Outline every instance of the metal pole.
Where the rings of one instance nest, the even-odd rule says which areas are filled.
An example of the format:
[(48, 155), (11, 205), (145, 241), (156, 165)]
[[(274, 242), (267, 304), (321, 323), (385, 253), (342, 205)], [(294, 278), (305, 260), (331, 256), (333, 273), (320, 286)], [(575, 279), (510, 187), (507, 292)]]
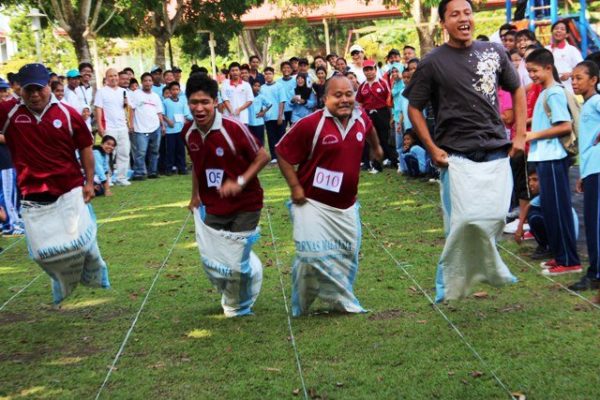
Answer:
[(586, 4), (586, 0), (580, 0), (580, 7), (579, 22), (578, 26), (580, 31), (581, 39), (581, 51), (584, 58), (588, 55), (588, 24), (586, 18), (586, 10), (587, 6)]
[(36, 30), (34, 31), (35, 37), (36, 57), (38, 63), (42, 63), (41, 44), (41, 34), (40, 30)]
[(216, 45), (216, 41), (214, 38), (214, 33), (210, 31), (209, 36), (209, 45), (211, 56), (212, 75), (213, 79), (217, 79), (216, 55), (215, 50)]
[(551, 23), (554, 24), (558, 19), (558, 0), (551, 0), (550, 3), (551, 7), (550, 12), (551, 10)]
[(511, 0), (506, 0), (505, 4), (506, 16), (506, 21), (507, 23), (511, 22), (512, 17), (511, 6)]
[(323, 19), (324, 31), (326, 50), (326, 54), (330, 54), (331, 53), (330, 48), (330, 40), (329, 29), (327, 21), (324, 17)]

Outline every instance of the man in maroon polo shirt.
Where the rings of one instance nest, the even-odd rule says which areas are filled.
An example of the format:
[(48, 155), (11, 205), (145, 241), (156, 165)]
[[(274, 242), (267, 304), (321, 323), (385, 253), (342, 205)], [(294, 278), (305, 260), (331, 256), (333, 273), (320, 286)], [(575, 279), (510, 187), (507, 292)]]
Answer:
[[(21, 99), (17, 102), (0, 103), (0, 133), (4, 134), (17, 174), (17, 183), (23, 197), (22, 214), (31, 257), (49, 274), (53, 281), (52, 287), (55, 306), (72, 292), (79, 283), (89, 286), (109, 288), (107, 267), (100, 254), (96, 239), (97, 227), (90, 206), (85, 206), (94, 196), (94, 158), (92, 150), (93, 137), (85, 122), (77, 110), (58, 101), (52, 94), (48, 85), (49, 75), (48, 71), (43, 64), (27, 64), (19, 70), (18, 79), (21, 86)], [(82, 167), (85, 174), (85, 181), (81, 171)], [(75, 153), (79, 153), (80, 163)]]
[(259, 294), (262, 281), (262, 267), (259, 258), (250, 250), (259, 237), (257, 228), (263, 203), (263, 192), (257, 176), (261, 169), (269, 162), (270, 158), (244, 124), (232, 118), (222, 116), (217, 109), (218, 83), (205, 74), (197, 73), (191, 76), (186, 85), (186, 97), (194, 120), (185, 125), (181, 134), (186, 144), (192, 163), (192, 195), (189, 206), (194, 215), (196, 227), (196, 237), (204, 268), (209, 279), (222, 295), (221, 304), (226, 317), (236, 317), (252, 314), (252, 307)]
[[(78, 112), (72, 108), (59, 102), (52, 94), (47, 84), (49, 77), (47, 70), (42, 64), (27, 64), (18, 72), (18, 78), (22, 88), (20, 101), (0, 103), (0, 128), (4, 134), (18, 175), (18, 185), (24, 200), (44, 202), (52, 202), (62, 195), (79, 186), (83, 186), (83, 194), (86, 204), (94, 197), (93, 179), (94, 175), (93, 140), (92, 134)], [(80, 152), (81, 167), (76, 157), (76, 151)], [(86, 178), (85, 185), (81, 170), (82, 165)]]
[[(380, 144), (383, 148), (385, 160), (384, 161), (385, 166), (390, 165), (397, 166), (397, 156), (388, 143), (391, 118), (390, 108), (388, 106), (388, 102), (391, 92), (388, 83), (383, 79), (378, 79), (374, 60), (366, 60), (363, 65), (363, 71), (366, 77), (366, 81), (359, 86), (357, 91), (356, 98), (368, 115), (374, 126), (378, 136)], [(377, 173), (381, 171), (382, 167), (376, 160), (370, 160), (374, 162), (370, 173)], [(369, 161), (366, 151), (363, 155), (363, 162)]]
[(299, 120), (281, 140), (276, 147), (280, 169), (291, 190), (292, 210), (297, 257), (293, 267), (292, 310), (294, 316), (303, 314), (317, 296), (330, 303), (338, 310), (348, 312), (360, 312), (364, 311), (353, 294), (352, 286), (358, 267), (358, 253), (360, 246), (360, 223), (356, 198), (360, 173), (360, 163), (365, 142), (369, 142), (373, 159), (382, 160), (383, 153), (371, 121), (363, 110), (353, 108), (355, 100), (351, 82), (346, 77), (335, 75), (327, 81), (325, 89), (325, 108)]
[(185, 125), (181, 134), (185, 141), (193, 165), (192, 198), (190, 202), (190, 209), (197, 208), (200, 204), (204, 205), (206, 212), (205, 224), (216, 229), (221, 229), (233, 232), (249, 231), (255, 229), (258, 223), (263, 203), (263, 192), (257, 177), (258, 173), (269, 162), (269, 155), (256, 141), (245, 125), (232, 118), (223, 116), (216, 108), (218, 87), (216, 82), (205, 75), (198, 74), (186, 84), (186, 95), (194, 120)]

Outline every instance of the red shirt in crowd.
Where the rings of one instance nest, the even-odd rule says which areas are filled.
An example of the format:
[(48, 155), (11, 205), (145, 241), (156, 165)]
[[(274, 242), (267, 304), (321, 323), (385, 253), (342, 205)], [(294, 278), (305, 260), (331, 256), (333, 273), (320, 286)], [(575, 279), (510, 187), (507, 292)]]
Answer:
[(299, 165), (297, 175), (306, 197), (339, 209), (347, 209), (355, 203), (359, 180), (361, 159), (366, 136), (374, 132), (371, 120), (363, 111), (355, 109), (345, 130), (339, 121), (325, 108), (297, 121), (276, 146), (278, 156), (293, 165)]
[[(80, 150), (93, 145), (93, 136), (79, 113), (69, 106), (61, 103), (53, 95), (50, 102), (44, 111), (39, 115), (30, 111), (23, 102), (9, 101), (0, 103), (0, 129), (5, 136), (17, 174), (17, 183), (22, 195), (45, 193), (55, 196), (59, 196), (70, 191), (74, 188), (83, 185), (84, 181), (80, 165), (76, 157), (76, 150)], [(7, 119), (12, 111), (8, 124)]]
[(260, 211), (263, 205), (263, 191), (257, 178), (248, 181), (240, 194), (236, 196), (222, 199), (217, 190), (226, 179), (236, 181), (238, 177), (244, 173), (255, 159), (260, 147), (245, 125), (216, 112), (215, 119), (208, 133), (203, 134), (193, 121), (187, 123), (184, 127), (181, 134), (184, 140), (193, 164), (194, 173), (198, 181), (200, 198), (208, 214), (217, 215), (228, 215), (243, 212)]
[(378, 79), (371, 83), (367, 81), (363, 82), (358, 88), (357, 92), (356, 99), (367, 112), (378, 109), (388, 107), (388, 100), (391, 92), (388, 84), (382, 79)]

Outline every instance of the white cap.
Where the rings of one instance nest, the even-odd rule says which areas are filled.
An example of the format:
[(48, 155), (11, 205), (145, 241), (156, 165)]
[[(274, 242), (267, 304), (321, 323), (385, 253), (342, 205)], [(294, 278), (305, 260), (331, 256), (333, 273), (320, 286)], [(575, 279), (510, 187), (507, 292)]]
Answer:
[(356, 51), (363, 52), (364, 54), (364, 49), (359, 45), (357, 44), (355, 44), (351, 46), (349, 50), (349, 53), (353, 53), (351, 52)]

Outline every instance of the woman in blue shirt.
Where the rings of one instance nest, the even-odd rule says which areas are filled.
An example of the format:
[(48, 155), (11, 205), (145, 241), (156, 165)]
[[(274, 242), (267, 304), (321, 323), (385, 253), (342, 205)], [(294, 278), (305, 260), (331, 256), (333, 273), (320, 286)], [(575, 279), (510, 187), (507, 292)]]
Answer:
[(302, 118), (312, 113), (314, 110), (316, 103), (316, 97), (311, 88), (307, 86), (307, 74), (299, 73), (296, 77), (296, 87), (294, 90), (294, 95), (289, 102), (292, 111), (291, 122), (293, 124)]
[(95, 196), (111, 196), (112, 194), (110, 187), (110, 164), (113, 152), (117, 144), (116, 139), (109, 135), (105, 135), (102, 139), (101, 145), (97, 145), (93, 147), (94, 163), (94, 180)]

